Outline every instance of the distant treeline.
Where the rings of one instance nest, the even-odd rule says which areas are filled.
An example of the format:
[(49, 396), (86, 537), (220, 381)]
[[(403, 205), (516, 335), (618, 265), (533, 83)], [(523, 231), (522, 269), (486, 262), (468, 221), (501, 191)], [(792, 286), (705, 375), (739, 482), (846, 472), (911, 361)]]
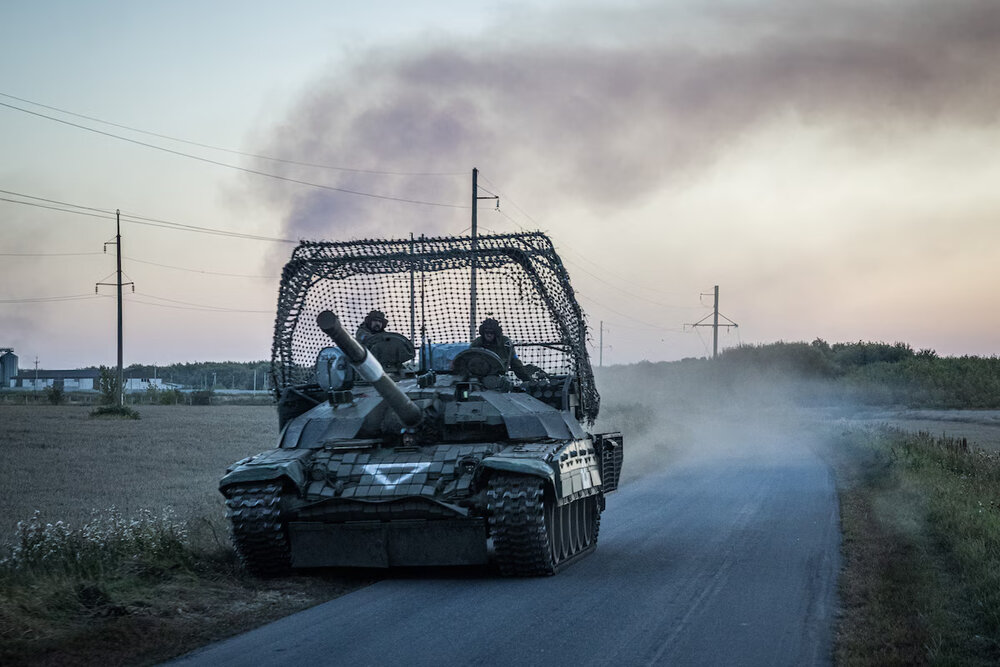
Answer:
[[(901, 405), (930, 408), (1000, 408), (1000, 358), (967, 356), (957, 357), (940, 357), (931, 349), (915, 350), (905, 343), (864, 342), (831, 344), (821, 339), (810, 342), (780, 342), (756, 345), (742, 345), (722, 351), (717, 359), (686, 359), (674, 362), (645, 362), (629, 365), (641, 373), (671, 376), (685, 382), (696, 376), (704, 380), (732, 383), (741, 379), (773, 376), (787, 379), (824, 381), (802, 395), (803, 400), (845, 400), (874, 405)], [(158, 366), (135, 364), (125, 368), (125, 378), (158, 378), (193, 389), (236, 389), (245, 390), (270, 388), (269, 361), (252, 362), (196, 362)], [(603, 372), (615, 374), (611, 367)]]
[(166, 382), (180, 385), (184, 388), (207, 390), (231, 389), (246, 390), (272, 388), (269, 375), (270, 363), (266, 361), (248, 362), (205, 362), (179, 363), (162, 366), (135, 364), (127, 366), (124, 370), (125, 379), (133, 378), (146, 379), (159, 378)]
[[(663, 362), (667, 367), (672, 366), (676, 376), (687, 378), (698, 376), (702, 379), (729, 385), (742, 379), (786, 379), (814, 382), (798, 384), (801, 400), (821, 402), (839, 400), (871, 405), (903, 405), (911, 407), (953, 409), (964, 408), (1000, 408), (1000, 358), (967, 356), (957, 357), (939, 357), (933, 349), (916, 350), (906, 343), (859, 342), (830, 344), (820, 338), (811, 342), (781, 342), (757, 345), (744, 345), (724, 350), (717, 359), (687, 359), (676, 362)], [(643, 362), (640, 366), (662, 366)]]

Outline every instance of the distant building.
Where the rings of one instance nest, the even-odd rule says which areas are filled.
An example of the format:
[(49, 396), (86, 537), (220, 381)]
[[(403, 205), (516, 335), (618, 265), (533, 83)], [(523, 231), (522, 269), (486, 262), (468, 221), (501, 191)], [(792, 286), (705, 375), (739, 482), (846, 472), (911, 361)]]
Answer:
[[(14, 388), (42, 390), (48, 387), (56, 388), (66, 391), (100, 391), (100, 369), (59, 370), (23, 370), (14, 377), (9, 386)], [(125, 378), (124, 387), (125, 393), (141, 393), (153, 388), (160, 390), (178, 389), (180, 385), (165, 382), (160, 378)]]
[(158, 390), (166, 390), (179, 389), (181, 385), (163, 381), (161, 378), (125, 378), (125, 393), (143, 392), (152, 388)]
[(100, 370), (96, 369), (58, 370), (38, 370), (22, 371), (15, 376), (9, 387), (38, 390), (50, 387), (67, 391), (99, 391)]
[(18, 374), (18, 358), (13, 352), (13, 348), (0, 348), (0, 388), (8, 388), (12, 386), (14, 379)]

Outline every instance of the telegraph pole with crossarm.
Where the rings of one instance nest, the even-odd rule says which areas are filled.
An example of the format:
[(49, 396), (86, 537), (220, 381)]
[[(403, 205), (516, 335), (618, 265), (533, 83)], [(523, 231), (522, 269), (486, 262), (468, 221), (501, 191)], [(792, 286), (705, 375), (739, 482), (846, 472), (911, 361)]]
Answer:
[[(713, 328), (713, 359), (717, 357), (718, 353), (718, 331), (720, 326), (726, 327), (728, 331), (729, 327), (737, 328), (738, 324), (734, 322), (727, 317), (719, 313), (719, 288), (716, 284), (714, 287), (714, 305), (713, 312), (703, 318), (694, 324), (686, 325), (691, 327), (710, 326)], [(704, 321), (710, 317), (714, 318), (711, 324)], [(726, 322), (720, 325), (719, 320), (721, 316)]]
[(116, 245), (117, 263), (117, 280), (113, 283), (98, 282), (95, 286), (95, 293), (100, 285), (117, 286), (117, 381), (118, 385), (117, 398), (117, 407), (123, 407), (124, 403), (123, 349), (123, 298), (122, 291), (123, 285), (131, 285), (134, 293), (134, 282), (122, 283), (122, 263), (120, 221), (120, 210), (116, 210), (116, 236), (114, 241), (109, 241), (104, 244), (105, 253), (107, 245), (112, 244)]

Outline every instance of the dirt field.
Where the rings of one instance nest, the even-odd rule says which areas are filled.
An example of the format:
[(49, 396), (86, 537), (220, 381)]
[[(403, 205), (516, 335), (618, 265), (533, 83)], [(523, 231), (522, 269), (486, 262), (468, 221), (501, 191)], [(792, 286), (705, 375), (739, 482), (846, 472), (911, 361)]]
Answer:
[(274, 446), (278, 434), (274, 406), (140, 406), (141, 420), (93, 419), (88, 406), (0, 405), (0, 507), (5, 508), (0, 519), (0, 542), (8, 539), (18, 520), (29, 518), (37, 508), (50, 523), (60, 519), (75, 526), (87, 520), (93, 511), (116, 507), (126, 518), (144, 507), (158, 513), (165, 506), (171, 506), (179, 519), (205, 518), (224, 529), (224, 504), (216, 484), (228, 465), (239, 459)]

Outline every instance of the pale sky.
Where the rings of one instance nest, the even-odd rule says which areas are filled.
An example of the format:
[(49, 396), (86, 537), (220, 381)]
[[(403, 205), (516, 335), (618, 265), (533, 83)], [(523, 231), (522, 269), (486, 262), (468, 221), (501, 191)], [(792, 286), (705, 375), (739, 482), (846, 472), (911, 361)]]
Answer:
[[(136, 286), (125, 302), (125, 364), (269, 359), (280, 268), (295, 243), (248, 238), (336, 240), (468, 233), (471, 168), (480, 168), (480, 184), (501, 196), (499, 213), (484, 202), (479, 215), (481, 233), (539, 229), (550, 234), (567, 267), (597, 342), (604, 321), (604, 364), (703, 356), (711, 352), (711, 329), (685, 327), (711, 313), (713, 285), (720, 286), (720, 311), (740, 327), (720, 333), (720, 347), (779, 341), (901, 341), (945, 355), (996, 355), (998, 351), (1000, 230), (1000, 4), (992, 0), (792, 2), (396, 2), (38, 2), (4, 2), (0, 42), (0, 347), (13, 347), (22, 367), (69, 368), (115, 363), (115, 290), (94, 284), (114, 280), (114, 220), (106, 211), (121, 209), (125, 274)], [(330, 187), (445, 205), (431, 206), (346, 194)], [(320, 186), (275, 179), (250, 172), (264, 172)]]

